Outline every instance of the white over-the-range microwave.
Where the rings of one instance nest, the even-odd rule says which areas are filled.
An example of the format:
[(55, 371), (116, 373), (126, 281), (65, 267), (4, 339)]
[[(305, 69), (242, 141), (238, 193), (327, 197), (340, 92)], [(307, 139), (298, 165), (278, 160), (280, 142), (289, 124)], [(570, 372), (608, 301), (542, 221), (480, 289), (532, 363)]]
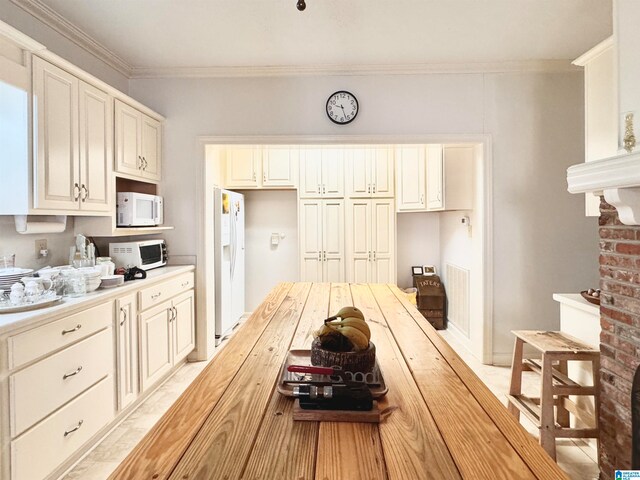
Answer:
[(133, 192), (117, 192), (117, 227), (132, 227), (157, 226), (163, 224), (163, 199), (159, 196)]

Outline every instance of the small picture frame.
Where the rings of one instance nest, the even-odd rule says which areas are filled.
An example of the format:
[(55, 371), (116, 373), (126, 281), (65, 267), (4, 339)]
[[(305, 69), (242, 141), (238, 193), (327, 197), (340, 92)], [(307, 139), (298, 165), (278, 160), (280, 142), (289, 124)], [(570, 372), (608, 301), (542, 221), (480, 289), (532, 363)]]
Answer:
[(437, 270), (435, 266), (431, 265), (425, 265), (421, 268), (423, 268), (423, 275), (437, 275)]
[(419, 275), (423, 275), (423, 267), (421, 266), (413, 266), (411, 267), (412, 271), (412, 275), (415, 276)]

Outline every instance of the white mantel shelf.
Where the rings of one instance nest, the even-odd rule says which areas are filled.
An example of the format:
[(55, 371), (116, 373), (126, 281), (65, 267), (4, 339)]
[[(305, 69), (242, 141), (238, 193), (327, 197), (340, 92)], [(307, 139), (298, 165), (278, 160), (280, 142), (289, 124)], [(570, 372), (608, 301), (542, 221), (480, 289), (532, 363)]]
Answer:
[(568, 192), (573, 193), (593, 193), (597, 195), (604, 195), (606, 201), (617, 209), (621, 222), (627, 225), (640, 225), (640, 153), (631, 153), (600, 160), (582, 163), (568, 168), (567, 173)]

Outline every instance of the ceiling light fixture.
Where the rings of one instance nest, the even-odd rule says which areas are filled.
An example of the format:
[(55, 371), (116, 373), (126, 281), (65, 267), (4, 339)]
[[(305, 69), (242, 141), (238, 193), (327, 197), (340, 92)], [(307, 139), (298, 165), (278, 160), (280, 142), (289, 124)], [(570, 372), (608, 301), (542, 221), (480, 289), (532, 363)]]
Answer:
[(304, 0), (298, 0), (296, 6), (299, 11), (304, 11), (306, 8), (306, 4)]

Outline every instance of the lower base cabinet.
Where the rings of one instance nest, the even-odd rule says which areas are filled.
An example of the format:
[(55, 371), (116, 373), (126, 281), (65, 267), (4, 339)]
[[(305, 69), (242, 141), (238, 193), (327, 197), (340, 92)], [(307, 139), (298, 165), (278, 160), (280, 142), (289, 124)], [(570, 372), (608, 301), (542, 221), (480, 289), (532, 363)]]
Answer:
[(120, 298), (116, 302), (116, 322), (115, 326), (117, 338), (117, 380), (118, 402), (118, 410), (122, 410), (135, 401), (139, 393), (138, 378), (138, 335), (137, 306), (136, 297), (134, 293)]

